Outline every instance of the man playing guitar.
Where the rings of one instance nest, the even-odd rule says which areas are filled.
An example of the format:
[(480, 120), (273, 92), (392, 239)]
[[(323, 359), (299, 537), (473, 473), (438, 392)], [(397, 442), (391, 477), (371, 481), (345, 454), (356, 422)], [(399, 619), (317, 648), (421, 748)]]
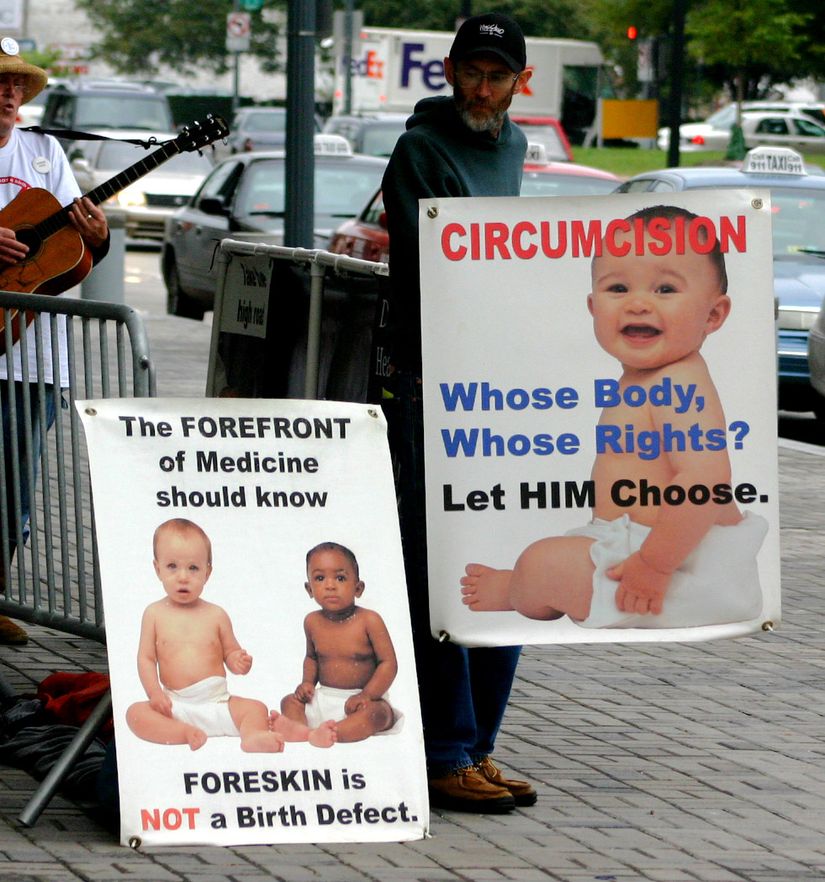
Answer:
[[(65, 154), (58, 141), (51, 136), (20, 130), (15, 127), (20, 106), (35, 97), (47, 84), (47, 72), (20, 59), (18, 46), (14, 38), (0, 38), (0, 211), (23, 191), (35, 187), (47, 190), (64, 206), (69, 206), (68, 219), (96, 263), (108, 253), (109, 231), (104, 212), (88, 198), (82, 197)], [(0, 536), (0, 592), (5, 586), (5, 574), (16, 549), (17, 526), (14, 515), (12, 448), (9, 420), (10, 398), (14, 394), (17, 429), (17, 450), (21, 461), (27, 448), (26, 433), (32, 440), (29, 456), (36, 472), (42, 443), (39, 420), (35, 331), (33, 323), (27, 327), (28, 381), (31, 405), (31, 426), (25, 426), (22, 394), (23, 374), (18, 343), (14, 348), (10, 375), (7, 355), (0, 356), (0, 376), (8, 522), (7, 529), (8, 541)], [(52, 383), (68, 388), (68, 373), (65, 361), (65, 347), (61, 346), (60, 377), (52, 377), (51, 336), (44, 322), (42, 337), (44, 381), (46, 385), (46, 407), (48, 428), (55, 419)], [(0, 271), (25, 259), (30, 247), (18, 239), (14, 230), (4, 226), (0, 217)], [(0, 616), (0, 644), (22, 644), (28, 639), (25, 630), (5, 616)], [(24, 462), (19, 462), (19, 496), (22, 522), (19, 526), (25, 532), (28, 520), (31, 494)], [(58, 334), (61, 341), (65, 340), (65, 323), (60, 321)]]

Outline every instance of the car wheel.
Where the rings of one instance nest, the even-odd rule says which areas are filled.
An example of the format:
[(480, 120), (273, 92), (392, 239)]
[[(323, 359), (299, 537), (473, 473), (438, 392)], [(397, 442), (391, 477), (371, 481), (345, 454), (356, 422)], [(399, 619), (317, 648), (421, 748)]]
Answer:
[(167, 292), (167, 314), (203, 321), (205, 309), (182, 290), (178, 270), (173, 256), (166, 261), (164, 276)]

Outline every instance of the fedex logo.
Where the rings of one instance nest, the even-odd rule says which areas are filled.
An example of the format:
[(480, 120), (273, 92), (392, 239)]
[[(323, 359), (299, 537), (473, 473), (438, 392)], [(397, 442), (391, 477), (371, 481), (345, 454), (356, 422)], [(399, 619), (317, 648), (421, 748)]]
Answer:
[(426, 45), (422, 43), (402, 43), (402, 58), (400, 84), (403, 89), (410, 86), (411, 77), (415, 71), (420, 77), (422, 86), (432, 91), (440, 91), (445, 86), (444, 67), (442, 59), (424, 60), (420, 57)]
[[(368, 50), (363, 57), (359, 59), (355, 58), (350, 59), (351, 72), (353, 76), (359, 76), (374, 79), (383, 79), (385, 62), (379, 56), (378, 52), (374, 50)], [(347, 59), (343, 59), (344, 70), (346, 70)]]

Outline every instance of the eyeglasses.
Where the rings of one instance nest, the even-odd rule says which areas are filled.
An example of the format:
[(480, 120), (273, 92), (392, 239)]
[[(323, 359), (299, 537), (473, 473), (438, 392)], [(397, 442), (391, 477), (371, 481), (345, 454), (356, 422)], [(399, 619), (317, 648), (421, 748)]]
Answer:
[(18, 92), (22, 92), (26, 89), (27, 80), (6, 78), (0, 77), (0, 88), (9, 87)]
[(502, 91), (513, 86), (519, 78), (520, 74), (512, 74), (499, 71), (489, 72), (484, 72), (474, 68), (459, 68), (456, 72), (456, 78), (459, 85), (463, 88), (471, 89), (478, 88), (486, 78), (491, 90)]

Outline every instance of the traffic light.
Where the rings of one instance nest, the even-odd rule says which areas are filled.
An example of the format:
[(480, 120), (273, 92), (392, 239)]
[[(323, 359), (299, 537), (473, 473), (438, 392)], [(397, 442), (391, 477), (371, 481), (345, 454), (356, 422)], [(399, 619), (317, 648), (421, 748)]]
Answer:
[(638, 35), (638, 28), (634, 25), (630, 25), (627, 27), (626, 34), (627, 38), (632, 41), (637, 39)]

